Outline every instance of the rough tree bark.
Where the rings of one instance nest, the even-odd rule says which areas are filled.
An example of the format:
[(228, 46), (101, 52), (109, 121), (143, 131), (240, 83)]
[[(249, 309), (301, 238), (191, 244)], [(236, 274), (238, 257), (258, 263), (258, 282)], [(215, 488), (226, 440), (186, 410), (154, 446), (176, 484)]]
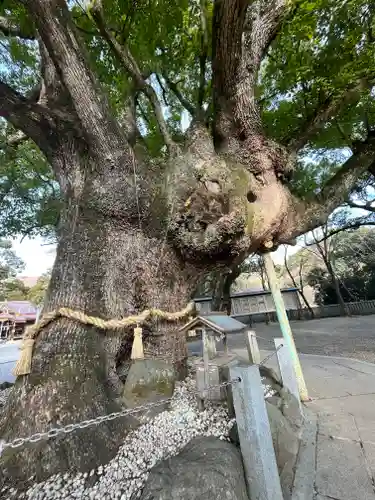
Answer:
[(216, 272), (215, 274), (213, 290), (212, 297), (212, 310), (215, 311), (226, 312), (227, 316), (231, 314), (231, 288), (234, 283), (241, 273), (241, 265), (235, 265), (230, 269)]
[[(173, 312), (185, 306), (201, 276), (219, 267), (227, 269), (253, 252), (269, 250), (321, 224), (334, 207), (339, 204), (356, 181), (373, 163), (375, 137), (370, 136), (356, 149), (356, 153), (317, 196), (307, 201), (294, 198), (287, 185), (293, 166), (294, 154), (265, 136), (256, 99), (256, 83), (260, 64), (281, 24), (293, 7), (293, 2), (282, 0), (248, 2), (244, 0), (216, 0), (213, 19), (213, 78), (214, 134), (207, 129), (198, 112), (187, 133), (184, 148), (177, 147), (171, 139), (158, 106), (157, 97), (127, 49), (120, 46), (102, 22), (105, 15), (99, 1), (95, 2), (94, 16), (102, 35), (135, 84), (135, 88), (150, 99), (170, 156), (161, 167), (144, 156), (140, 162), (132, 145), (137, 134), (127, 134), (134, 124), (122, 128), (112, 115), (104, 95), (88, 64), (84, 46), (73, 24), (65, 0), (24, 0), (40, 48), (42, 80), (39, 100), (35, 102), (0, 81), (1, 115), (37, 144), (50, 161), (65, 201), (60, 223), (57, 257), (45, 306), (45, 313), (63, 305), (105, 318), (121, 317), (154, 306)], [(17, 380), (0, 429), (0, 433), (6, 441), (57, 426), (105, 414), (118, 408), (117, 396), (119, 383), (115, 370), (115, 357), (123, 338), (129, 339), (130, 332), (103, 332), (65, 320), (59, 320), (43, 330), (36, 342), (31, 374)], [(1, 457), (2, 475), (19, 482), (33, 476), (39, 479), (68, 468), (84, 470), (107, 460), (116, 452), (127, 424), (120, 422), (75, 432), (66, 437), (27, 447), (21, 454), (8, 451)], [(186, 354), (186, 346), (171, 334), (174, 327), (152, 323), (144, 328), (149, 334), (147, 350), (152, 354), (178, 359)], [(18, 32), (16, 26), (0, 22), (0, 30), (11, 35)]]

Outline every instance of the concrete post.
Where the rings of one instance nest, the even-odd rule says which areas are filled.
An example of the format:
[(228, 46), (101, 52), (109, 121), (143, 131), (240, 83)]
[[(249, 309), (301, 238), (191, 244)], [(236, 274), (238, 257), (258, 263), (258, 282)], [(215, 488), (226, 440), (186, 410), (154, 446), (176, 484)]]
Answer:
[(246, 345), (248, 353), (250, 364), (260, 364), (261, 359), (260, 358), (260, 354), (258, 345), (255, 332), (251, 330), (248, 330), (245, 334)]
[(300, 362), (296, 348), (288, 317), (286, 311), (279, 284), (275, 271), (274, 265), (270, 252), (263, 255), (265, 267), (275, 306), (276, 312), (281, 330), (287, 347), (292, 359), (298, 383), (299, 392), (299, 396), (302, 401), (308, 401), (308, 394)]
[(235, 366), (230, 368), (230, 379), (240, 378), (240, 382), (233, 384), (232, 388), (233, 398), (241, 450), (244, 466), (249, 498), (256, 500), (283, 500), (275, 454), (264, 397), (264, 392), (258, 366)]
[(212, 333), (208, 333), (206, 329), (204, 332), (203, 343), (203, 350), (206, 350), (209, 361), (215, 358), (217, 354), (216, 343), (214, 335)]
[(286, 344), (284, 338), (274, 338), (275, 348), (279, 350), (277, 350), (277, 355), (278, 363), (283, 384), (296, 399), (299, 403), (299, 407), (302, 415), (303, 413), (302, 405), (300, 400), (299, 393), (298, 383), (295, 371), (291, 357)]
[(202, 333), (203, 351), (204, 374), (204, 384), (205, 388), (207, 388), (209, 384), (208, 380), (209, 360), (209, 356), (207, 346), (207, 333), (205, 329), (202, 329)]

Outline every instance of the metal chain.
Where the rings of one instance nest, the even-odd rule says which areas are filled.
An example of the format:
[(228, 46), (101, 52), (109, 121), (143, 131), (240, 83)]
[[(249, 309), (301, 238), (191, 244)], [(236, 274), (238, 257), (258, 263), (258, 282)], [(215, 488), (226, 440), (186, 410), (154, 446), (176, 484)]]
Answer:
[(256, 336), (255, 334), (256, 339), (260, 339), (265, 341), (273, 345), (274, 345), (274, 341), (258, 335), (257, 333)]
[[(208, 386), (204, 388), (204, 391), (208, 391), (216, 389), (225, 387), (236, 384), (236, 383), (240, 382), (240, 380), (239, 378), (235, 378), (235, 379), (225, 382), (221, 383), (222, 384), (216, 385)], [(200, 392), (196, 391), (191, 391), (194, 393), (198, 395), (198, 394), (202, 394)]]
[[(71, 424), (58, 428), (53, 428), (45, 432), (36, 433), (30, 436), (23, 438), (17, 438), (10, 442), (5, 442), (4, 440), (0, 440), (0, 457), (6, 448), (16, 449), (30, 443), (34, 443), (56, 437), (60, 435), (66, 435), (78, 429), (84, 429), (89, 427), (96, 426), (104, 422), (111, 421), (123, 417), (138, 413), (159, 406), (172, 402), (174, 398), (169, 398), (157, 402), (145, 404), (132, 409), (125, 409), (117, 412), (113, 412), (107, 415), (100, 416), (93, 419), (84, 420), (78, 423)], [(204, 389), (208, 391), (232, 385), (240, 381), (240, 379), (234, 379), (217, 385), (209, 386)], [(202, 394), (197, 391), (192, 392), (197, 395)]]
[[(4, 450), (9, 448), (16, 449), (21, 447), (29, 443), (34, 443), (56, 437), (60, 435), (66, 435), (78, 429), (83, 429), (94, 426), (123, 417), (139, 413), (143, 411), (169, 403), (173, 401), (173, 398), (169, 398), (164, 400), (139, 406), (132, 409), (126, 409), (97, 417), (93, 419), (84, 420), (78, 423), (71, 424), (58, 428), (53, 428), (45, 432), (36, 433), (30, 436), (23, 438), (17, 438), (10, 442), (5, 442), (4, 440), (0, 440), (0, 457)], [(223, 388), (237, 383), (241, 380), (237, 378), (217, 385), (208, 386), (204, 390), (205, 393), (213, 390)], [(259, 366), (265, 364), (268, 360), (274, 356), (283, 345), (282, 343), (274, 352), (264, 358), (259, 364)], [(193, 391), (194, 394), (201, 396), (202, 393), (197, 391)]]
[(270, 354), (263, 359), (259, 364), (259, 366), (262, 366), (264, 364), (278, 352), (283, 346), (283, 344), (280, 344), (275, 350), (275, 351)]

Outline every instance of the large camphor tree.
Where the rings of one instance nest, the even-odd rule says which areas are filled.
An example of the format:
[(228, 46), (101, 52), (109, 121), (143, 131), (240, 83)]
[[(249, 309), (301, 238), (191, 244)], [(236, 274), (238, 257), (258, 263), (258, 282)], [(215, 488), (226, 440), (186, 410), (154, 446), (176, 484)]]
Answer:
[[(153, 307), (175, 312), (185, 307), (201, 279), (212, 271), (227, 272), (254, 252), (268, 251), (323, 223), (332, 210), (348, 197), (353, 187), (374, 171), (375, 133), (371, 127), (374, 44), (373, 7), (370, 1), (355, 0), (339, 3), (332, 0), (179, 0), (67, 2), (63, 0), (4, 0), (0, 6), (1, 55), (0, 114), (6, 121), (3, 149), (11, 148), (12, 158), (2, 157), (19, 176), (28, 154), (28, 163), (49, 185), (50, 214), (58, 206), (56, 221), (58, 248), (44, 311), (50, 311), (63, 306), (105, 318), (118, 318)], [(115, 357), (125, 337), (124, 356), (129, 356), (132, 332), (105, 332), (62, 318), (43, 330), (35, 344), (31, 375), (18, 378), (0, 428), (5, 441), (118, 410), (119, 381), (115, 368)], [(121, 420), (25, 447), (21, 453), (8, 450), (2, 457), (2, 474), (14, 480), (43, 477), (68, 468), (87, 469), (112, 457), (128, 425)], [(186, 355), (185, 343), (175, 335), (176, 325), (161, 323), (145, 325), (147, 353), (179, 361)], [(344, 147), (351, 148), (344, 161), (326, 154), (322, 164), (315, 152)], [(24, 186), (32, 184), (28, 170)], [(7, 192), (9, 216), (14, 216)], [(182, 115), (188, 127), (178, 126)], [(22, 209), (17, 220), (24, 221)], [(27, 202), (28, 188), (22, 195)]]

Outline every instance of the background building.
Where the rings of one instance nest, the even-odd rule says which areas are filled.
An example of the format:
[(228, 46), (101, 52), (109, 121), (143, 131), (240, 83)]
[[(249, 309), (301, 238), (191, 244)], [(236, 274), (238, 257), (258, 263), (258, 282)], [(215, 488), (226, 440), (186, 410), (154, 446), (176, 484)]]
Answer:
[[(242, 321), (248, 323), (255, 322), (272, 321), (276, 320), (275, 308), (272, 296), (270, 290), (258, 289), (249, 289), (231, 294), (231, 316), (238, 318)], [(297, 288), (286, 288), (282, 290), (283, 300), (287, 311), (301, 311), (301, 306)], [(211, 312), (211, 297), (198, 297), (194, 299), (197, 310), (200, 314), (205, 314)]]
[(6, 340), (13, 338), (20, 338), (22, 335), (26, 326), (35, 323), (38, 312), (37, 308), (29, 301), (5, 301), (0, 303), (0, 339)]

